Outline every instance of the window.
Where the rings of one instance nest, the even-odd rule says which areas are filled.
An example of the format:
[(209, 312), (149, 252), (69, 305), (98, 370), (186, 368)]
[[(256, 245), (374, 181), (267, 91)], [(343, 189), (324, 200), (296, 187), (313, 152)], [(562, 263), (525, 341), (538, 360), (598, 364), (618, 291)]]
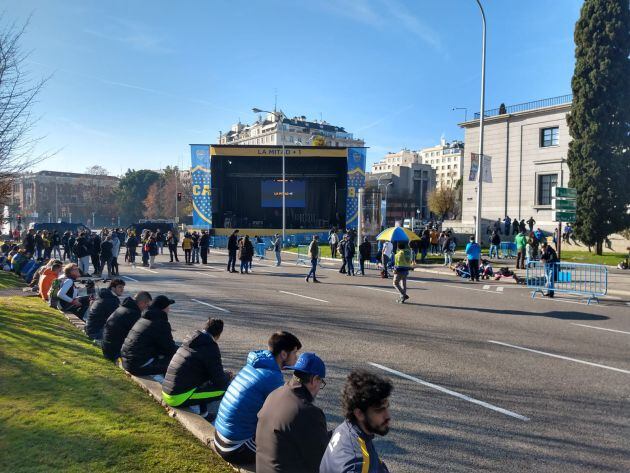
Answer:
[(537, 197), (536, 201), (537, 205), (546, 206), (551, 205), (552, 187), (557, 186), (557, 174), (544, 174), (537, 176)]
[(559, 127), (551, 127), (549, 128), (542, 128), (540, 131), (540, 146), (543, 147), (558, 146), (558, 135)]

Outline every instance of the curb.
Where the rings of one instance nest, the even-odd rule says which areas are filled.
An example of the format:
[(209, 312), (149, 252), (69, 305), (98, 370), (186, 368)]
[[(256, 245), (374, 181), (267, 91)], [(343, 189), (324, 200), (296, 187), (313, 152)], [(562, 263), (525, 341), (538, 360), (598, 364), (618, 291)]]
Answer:
[[(214, 426), (198, 415), (190, 411), (169, 406), (163, 402), (161, 384), (150, 376), (144, 377), (135, 376), (123, 369), (121, 365), (117, 361), (116, 366), (123, 370), (126, 375), (161, 406), (163, 407), (168, 415), (176, 420), (205, 446), (211, 449), (216, 453), (214, 445), (214, 438), (215, 430)], [(76, 316), (76, 315), (62, 312), (65, 318), (77, 329), (84, 333), (85, 322)], [(241, 473), (255, 473), (255, 465), (241, 467), (225, 462), (235, 471)]]

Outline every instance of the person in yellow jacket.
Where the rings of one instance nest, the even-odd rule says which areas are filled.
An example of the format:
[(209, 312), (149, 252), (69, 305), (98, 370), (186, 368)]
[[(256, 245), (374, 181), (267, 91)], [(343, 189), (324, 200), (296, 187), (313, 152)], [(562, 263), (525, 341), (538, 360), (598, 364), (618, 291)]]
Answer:
[(412, 268), (413, 261), (411, 251), (406, 242), (399, 242), (397, 250), (394, 257), (394, 273), (393, 286), (399, 291), (400, 296), (397, 302), (404, 303), (409, 297), (407, 294), (407, 277), (409, 272)]
[(191, 259), (192, 249), (193, 245), (193, 241), (190, 234), (186, 233), (183, 240), (181, 245), (185, 255), (185, 264), (192, 264)]

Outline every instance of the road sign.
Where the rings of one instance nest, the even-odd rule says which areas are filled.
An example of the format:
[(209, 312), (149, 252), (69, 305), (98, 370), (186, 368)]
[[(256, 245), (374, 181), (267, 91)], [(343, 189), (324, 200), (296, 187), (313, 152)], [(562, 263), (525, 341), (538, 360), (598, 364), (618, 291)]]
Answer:
[(553, 213), (553, 220), (556, 222), (567, 222), (574, 223), (576, 220), (576, 214), (575, 212), (567, 211), (558, 211), (554, 210)]
[(566, 211), (576, 213), (576, 200), (562, 199), (552, 199), (552, 209), (557, 210)]
[(577, 192), (575, 188), (569, 188), (553, 186), (552, 191), (552, 198), (571, 199), (577, 199)]

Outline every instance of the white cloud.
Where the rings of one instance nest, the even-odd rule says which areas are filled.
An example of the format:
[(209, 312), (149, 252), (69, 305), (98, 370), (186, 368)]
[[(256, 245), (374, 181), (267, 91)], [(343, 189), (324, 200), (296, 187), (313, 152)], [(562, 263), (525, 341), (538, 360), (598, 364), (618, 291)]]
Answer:
[(165, 54), (173, 52), (172, 48), (164, 44), (164, 39), (158, 35), (150, 28), (146, 25), (140, 22), (124, 18), (111, 17), (102, 23), (101, 29), (87, 28), (83, 29), (84, 33), (106, 40), (120, 43), (128, 46), (137, 51), (152, 53)]

